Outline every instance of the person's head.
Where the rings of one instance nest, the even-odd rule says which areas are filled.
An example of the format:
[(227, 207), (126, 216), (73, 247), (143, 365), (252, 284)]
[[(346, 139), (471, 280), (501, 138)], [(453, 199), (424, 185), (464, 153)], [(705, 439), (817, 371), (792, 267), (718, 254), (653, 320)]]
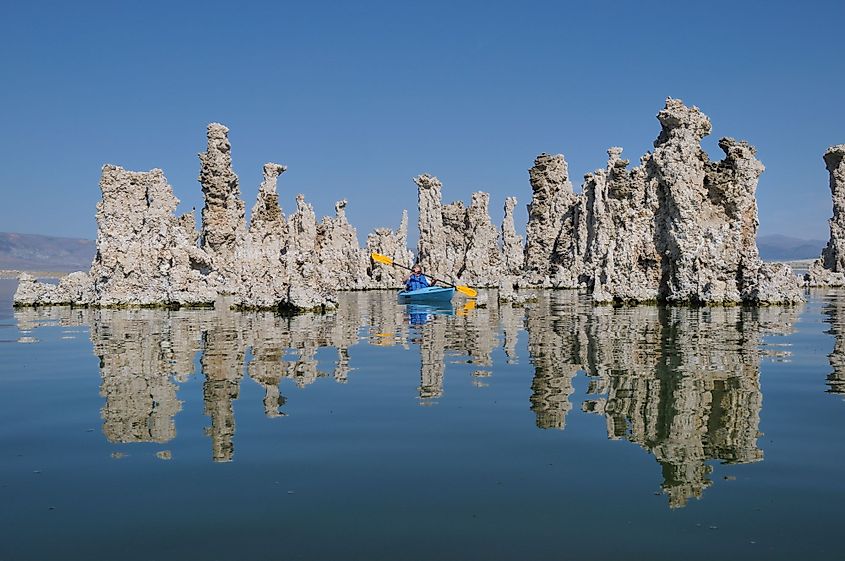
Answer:
[(412, 273), (417, 274), (421, 274), (422, 272), (422, 268), (419, 264), (415, 264), (412, 268)]

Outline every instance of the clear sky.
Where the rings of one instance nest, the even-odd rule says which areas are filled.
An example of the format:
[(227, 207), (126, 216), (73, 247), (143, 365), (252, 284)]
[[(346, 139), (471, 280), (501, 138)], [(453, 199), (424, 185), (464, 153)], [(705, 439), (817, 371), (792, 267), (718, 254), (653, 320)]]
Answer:
[(845, 142), (845, 2), (649, 2), (641, 1), (565, 2), (295, 2), (38, 2), (4, 2), (0, 24), (0, 124), (0, 230), (94, 238), (100, 167), (107, 162), (137, 170), (162, 167), (185, 211), (202, 205), (196, 154), (204, 149), (206, 124), (215, 120), (229, 126), (234, 162), (248, 210), (253, 205), (264, 161), (274, 161), (289, 166), (278, 185), (284, 211), (292, 209), (296, 192), (304, 193), (319, 215), (331, 213), (335, 199), (348, 198), (348, 214), (362, 241), (374, 226), (397, 226), (403, 207), (416, 219), (415, 175), (428, 171), (444, 181), (444, 200), (465, 199), (476, 189), (491, 191), (491, 215), (499, 223), (505, 196), (519, 197), (518, 220), (523, 225), (531, 192), (527, 172), (538, 152), (564, 153), (577, 191), (584, 173), (605, 165), (607, 147), (619, 144), (634, 163), (660, 132), (655, 116), (668, 95), (698, 106), (713, 119), (713, 134), (704, 145), (712, 157), (722, 158), (715, 141), (722, 135), (750, 140), (767, 169), (758, 186), (761, 232), (827, 239), (831, 200), (822, 154), (829, 145)]

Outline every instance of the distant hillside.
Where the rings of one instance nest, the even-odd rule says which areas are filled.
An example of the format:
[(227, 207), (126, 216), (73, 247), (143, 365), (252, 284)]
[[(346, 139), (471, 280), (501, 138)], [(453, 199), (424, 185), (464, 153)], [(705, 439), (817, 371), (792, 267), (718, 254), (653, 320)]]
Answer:
[(822, 240), (807, 240), (783, 235), (775, 234), (776, 235), (759, 236), (757, 242), (761, 258), (765, 261), (778, 261), (804, 259), (810, 259), (819, 257), (827, 242)]
[(89, 269), (96, 252), (94, 241), (82, 239), (54, 237), (28, 234), (6, 233), (0, 232), (0, 269), (6, 269), (69, 272)]
[[(95, 244), (93, 240), (0, 232), (0, 269), (68, 272), (89, 269), (96, 252)], [(778, 234), (758, 237), (757, 242), (761, 257), (764, 261), (776, 261), (810, 259), (818, 257), (827, 242), (822, 240), (808, 240)]]

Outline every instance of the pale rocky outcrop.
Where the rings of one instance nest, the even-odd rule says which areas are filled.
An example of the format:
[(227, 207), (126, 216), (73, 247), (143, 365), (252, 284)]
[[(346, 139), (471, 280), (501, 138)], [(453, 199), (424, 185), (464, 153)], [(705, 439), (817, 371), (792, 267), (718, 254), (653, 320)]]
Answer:
[(845, 143), (829, 147), (823, 158), (830, 177), (829, 184), (833, 201), (833, 215), (829, 222), (830, 238), (820, 258), (811, 265), (808, 272), (805, 276), (806, 283), (810, 286), (845, 286)]
[(206, 152), (199, 154), (201, 165), (199, 179), (205, 199), (205, 205), (202, 212), (201, 246), (210, 257), (214, 270), (215, 280), (222, 285), (224, 291), (234, 293), (237, 289), (229, 284), (238, 279), (239, 267), (236, 258), (237, 251), (242, 242), (245, 226), (245, 206), (240, 194), (238, 179), (232, 168), (231, 148), (228, 138), (229, 129), (218, 123), (208, 124), (207, 135), (208, 143)]
[(130, 172), (118, 166), (105, 165), (103, 169), (100, 184), (102, 199), (97, 206), (97, 253), (90, 272), (95, 294), (91, 303), (103, 306), (126, 306), (209, 305), (213, 303), (216, 293), (208, 276), (212, 266), (211, 257), (198, 247), (193, 214), (189, 213), (180, 217), (174, 215), (179, 202), (161, 170), (155, 169), (149, 172)]
[(364, 257), (367, 264), (366, 274), (368, 278), (368, 288), (394, 289), (403, 287), (403, 280), (407, 273), (399, 267), (388, 267), (371, 260), (370, 256), (375, 252), (391, 258), (395, 263), (407, 267), (412, 266), (414, 257), (407, 247), (408, 216), (407, 211), (403, 211), (402, 219), (399, 229), (395, 231), (389, 228), (378, 228), (368, 235)]
[(471, 204), (467, 209), (465, 215), (463, 234), (466, 241), (466, 248), (458, 276), (466, 283), (477, 286), (489, 286), (496, 283), (503, 273), (503, 259), (498, 243), (497, 230), (493, 224), (489, 214), (489, 194), (482, 192), (476, 192), (472, 194)]
[[(178, 217), (174, 214), (179, 203), (161, 170), (135, 173), (113, 165), (104, 165), (100, 183), (103, 198), (97, 206), (97, 254), (89, 272), (69, 274), (57, 285), (42, 283), (23, 275), (14, 300), (17, 306), (64, 305), (107, 307), (157, 307), (212, 306), (220, 297), (228, 297), (232, 306), (242, 309), (325, 310), (334, 307), (336, 290), (368, 288), (367, 256), (358, 245), (357, 233), (345, 217), (345, 200), (337, 203), (335, 216), (318, 223), (312, 207), (299, 194), (296, 209), (286, 221), (278, 202), (277, 180), (287, 167), (274, 163), (264, 164), (264, 177), (247, 227), (237, 176), (233, 170), (227, 127), (213, 122), (207, 131), (207, 150), (200, 155), (200, 181), (205, 198), (202, 227), (198, 235), (193, 211)], [(396, 243), (405, 245), (407, 223)]]
[(533, 167), (528, 171), (533, 194), (531, 202), (528, 206), (528, 220), (524, 253), (524, 274), (528, 283), (543, 286), (550, 286), (549, 276), (552, 255), (559, 236), (570, 234), (563, 228), (565, 214), (577, 199), (568, 176), (568, 165), (562, 155), (551, 155), (543, 153), (536, 158)]
[(428, 174), (423, 174), (413, 179), (418, 187), (418, 204), (419, 216), (418, 220), (419, 236), (417, 251), (417, 260), (428, 274), (437, 277), (442, 277), (449, 270), (445, 268), (447, 238), (444, 227), (442, 197), (442, 184), (437, 178)]
[[(418, 260), (427, 274), (451, 281), (482, 287), (496, 287), (501, 277), (505, 261), (496, 230), (489, 215), (489, 194), (484, 192), (474, 192), (469, 207), (461, 201), (442, 204), (442, 183), (435, 177), (424, 174), (415, 178), (418, 190), (419, 229)], [(510, 250), (519, 243), (519, 239), (514, 232), (508, 240)], [(513, 223), (511, 214), (510, 225), (513, 231)], [(516, 260), (510, 257), (514, 265)]]
[(39, 282), (30, 274), (24, 273), (19, 276), (19, 282), (15, 297), (16, 305), (33, 306), (63, 305), (78, 306), (86, 306), (95, 299), (94, 288), (89, 275), (82, 272), (75, 272), (61, 278), (58, 284)]
[(501, 230), (502, 259), (505, 272), (509, 275), (521, 275), (524, 262), (524, 250), (522, 242), (522, 237), (516, 233), (513, 211), (517, 203), (516, 197), (509, 197), (505, 199), (504, 210), (504, 215)]
[[(524, 248), (514, 225), (515, 198), (505, 200), (503, 221), (498, 232), (489, 215), (490, 195), (476, 191), (469, 202), (442, 203), (442, 182), (427, 173), (414, 178), (418, 190), (419, 236), (417, 259), (429, 275), (453, 282), (499, 289), (500, 300), (519, 304), (527, 298), (514, 290), (527, 287), (587, 289), (595, 302), (655, 302), (713, 304), (798, 302), (803, 298), (801, 285), (786, 265), (762, 264), (755, 241), (758, 224), (755, 191), (763, 167), (750, 143), (722, 137), (719, 144), (726, 157), (712, 163), (701, 147), (701, 139), (711, 132), (710, 120), (699, 109), (670, 98), (657, 116), (662, 128), (653, 149), (632, 169), (618, 147), (609, 148), (607, 167), (586, 175), (580, 195), (574, 193), (563, 155), (540, 154), (528, 174), (532, 190)], [(24, 277), (15, 300), (17, 305), (62, 304), (105, 306), (210, 306), (224, 296), (238, 309), (325, 310), (336, 307), (337, 291), (400, 287), (406, 272), (374, 263), (368, 254), (377, 250), (401, 265), (411, 265), (413, 258), (407, 248), (407, 215), (397, 232), (381, 227), (367, 237), (366, 248), (360, 248), (357, 232), (346, 217), (346, 200), (337, 201), (334, 215), (320, 220), (301, 194), (287, 219), (278, 204), (277, 183), (286, 166), (274, 163), (264, 164), (264, 178), (247, 227), (238, 178), (233, 169), (227, 127), (214, 122), (208, 126), (206, 151), (200, 154), (200, 181), (205, 198), (199, 235), (193, 212), (178, 217), (174, 214), (179, 202), (161, 170), (134, 173), (113, 165), (104, 166), (101, 182), (103, 197), (97, 208), (98, 252), (89, 274), (78, 274), (53, 287)], [(845, 284), (845, 243), (844, 146), (832, 147), (825, 156), (835, 200), (830, 242), (821, 261), (810, 268), (810, 283)]]
[[(572, 196), (563, 159), (541, 154), (530, 174), (536, 197), (529, 208), (530, 218), (537, 215), (536, 224), (529, 226), (525, 270), (527, 281), (545, 285), (543, 261), (529, 262), (533, 246), (545, 256), (551, 239), (548, 217), (561, 217), (552, 226), (561, 225), (550, 259), (552, 274), (550, 282), (559, 287), (585, 286), (597, 302), (633, 302), (656, 301), (709, 304), (798, 302), (803, 299), (800, 284), (786, 265), (762, 265), (755, 239), (758, 224), (755, 194), (757, 181), (764, 168), (747, 142), (724, 138), (718, 143), (726, 155), (721, 162), (710, 162), (699, 142), (712, 129), (708, 117), (695, 107), (687, 107), (679, 100), (669, 99), (658, 115), (662, 128), (653, 153), (644, 155), (638, 167), (628, 170), (628, 161), (621, 158), (621, 148), (610, 148), (607, 167), (586, 176), (581, 195)], [(565, 211), (551, 212), (559, 204), (569, 205)]]
[(366, 274), (368, 259), (361, 251), (356, 230), (349, 222), (344, 211), (348, 202), (344, 199), (335, 204), (335, 216), (331, 218), (325, 217), (318, 228), (318, 247), (317, 251), (322, 269), (321, 274), (328, 285), (339, 289), (360, 290), (368, 288), (368, 280)]
[(249, 227), (243, 243), (238, 251), (238, 259), (241, 267), (237, 306), (243, 308), (253, 307), (268, 308), (286, 300), (289, 285), (286, 264), (282, 257), (288, 246), (289, 240), (286, 221), (278, 202), (277, 185), (279, 176), (286, 171), (286, 166), (273, 163), (266, 163), (263, 168), (263, 180), (259, 188), (256, 202), (251, 211)]

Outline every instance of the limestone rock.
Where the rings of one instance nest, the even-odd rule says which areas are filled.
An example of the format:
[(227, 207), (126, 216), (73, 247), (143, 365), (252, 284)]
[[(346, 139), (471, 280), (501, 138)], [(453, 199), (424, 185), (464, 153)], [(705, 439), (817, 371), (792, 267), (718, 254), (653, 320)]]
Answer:
[(318, 252), (320, 264), (322, 268), (325, 282), (335, 290), (360, 290), (367, 287), (366, 269), (368, 261), (361, 251), (356, 230), (349, 222), (344, 211), (348, 202), (344, 199), (335, 204), (335, 216), (331, 218), (324, 218), (318, 230)]
[(428, 174), (423, 174), (413, 179), (418, 187), (419, 233), (417, 259), (428, 274), (442, 278), (445, 274), (446, 253), (445, 249), (447, 242), (443, 221), (442, 196), (442, 184), (437, 178)]
[(819, 258), (810, 265), (808, 272), (804, 276), (805, 285), (811, 287), (840, 287), (845, 286), (845, 272), (835, 272), (825, 268), (823, 259)]
[[(497, 232), (489, 214), (489, 193), (475, 192), (468, 207), (461, 201), (446, 204), (442, 204), (442, 183), (426, 173), (414, 179), (418, 187), (420, 237), (418, 244), (418, 261), (423, 267), (426, 273), (439, 278), (481, 287), (497, 287), (502, 271), (504, 259)], [(512, 213), (510, 223), (509, 251), (513, 252), (515, 246), (519, 246), (520, 241), (513, 230)], [(512, 266), (517, 267), (516, 259), (511, 256)]]
[(199, 154), (201, 165), (199, 179), (205, 199), (205, 205), (202, 212), (201, 246), (209, 256), (219, 277), (218, 281), (225, 286), (237, 277), (236, 251), (242, 240), (245, 228), (245, 207), (240, 195), (238, 179), (232, 168), (231, 148), (228, 138), (229, 129), (218, 123), (210, 123), (207, 130), (208, 143), (206, 152)]
[(179, 218), (174, 216), (178, 201), (161, 170), (155, 169), (148, 172), (130, 172), (118, 166), (105, 165), (103, 169), (100, 184), (102, 199), (97, 206), (97, 255), (90, 271), (96, 294), (95, 301), (98, 306), (114, 306), (137, 305), (143, 306), (191, 304), (212, 304), (217, 293), (209, 287), (208, 273), (211, 264), (209, 256), (197, 246), (192, 213)]
[(605, 302), (615, 300), (633, 302), (657, 301), (660, 282), (659, 256), (655, 241), (655, 231), (658, 225), (656, 183), (648, 178), (644, 168), (649, 159), (633, 170), (627, 171), (628, 160), (620, 159), (622, 148), (610, 148), (607, 168), (585, 176), (582, 200), (573, 212), (568, 213), (565, 224), (574, 223), (572, 239), (568, 241), (563, 235), (559, 238), (555, 255), (555, 263), (571, 270), (569, 283), (579, 285), (583, 283), (592, 288), (594, 301)]
[(533, 193), (531, 202), (528, 206), (528, 223), (526, 231), (526, 243), (524, 251), (524, 267), (526, 280), (531, 284), (549, 286), (549, 279), (551, 258), (556, 241), (562, 230), (564, 215), (576, 200), (568, 175), (568, 166), (562, 154), (552, 155), (543, 153), (536, 158), (533, 166), (529, 171), (531, 185)]
[(505, 199), (504, 212), (504, 216), (501, 228), (501, 236), (502, 258), (505, 272), (509, 275), (520, 275), (523, 268), (524, 260), (524, 249), (522, 243), (522, 237), (517, 234), (515, 228), (513, 211), (517, 203), (516, 197), (509, 197)]
[(323, 311), (332, 310), (337, 307), (337, 302), (333, 294), (305, 284), (291, 284), (289, 288), (287, 302), (294, 310), (303, 311)]
[(466, 241), (466, 248), (461, 267), (457, 272), (462, 281), (477, 286), (489, 286), (497, 284), (497, 280), (502, 274), (503, 261), (498, 244), (496, 228), (493, 224), (489, 214), (489, 194), (482, 192), (477, 192), (472, 195), (471, 203), (466, 211), (463, 235)]
[(743, 301), (760, 305), (785, 304), (794, 304), (804, 301), (803, 284), (788, 265), (781, 263), (763, 263), (759, 268), (754, 285), (747, 287), (743, 295)]
[(441, 277), (446, 276), (453, 280), (461, 279), (465, 271), (465, 260), (468, 242), (467, 235), (467, 209), (462, 201), (456, 201), (441, 206), (441, 218), (443, 226), (442, 242), (444, 250), (444, 261), (434, 268), (439, 272), (443, 270)]
[[(417, 258), (429, 275), (482, 288), (498, 288), (500, 300), (519, 304), (529, 298), (515, 288), (544, 287), (587, 289), (596, 302), (664, 302), (709, 304), (799, 302), (802, 292), (788, 267), (761, 263), (755, 240), (758, 225), (755, 191), (763, 167), (750, 144), (724, 137), (719, 143), (726, 158), (711, 163), (700, 142), (711, 130), (710, 120), (699, 109), (670, 98), (657, 116), (662, 128), (651, 152), (630, 170), (620, 148), (609, 148), (607, 167), (586, 175), (581, 193), (574, 194), (563, 155), (540, 154), (529, 171), (532, 194), (524, 247), (514, 225), (515, 198), (507, 198), (500, 232), (491, 222), (488, 193), (475, 192), (469, 202), (442, 203), (442, 182), (429, 174), (418, 175), (419, 235)], [(54, 303), (99, 306), (210, 306), (223, 300), (240, 309), (302, 310), (334, 308), (335, 291), (401, 287), (405, 271), (374, 263), (369, 254), (374, 251), (390, 256), (399, 265), (411, 265), (414, 257), (407, 249), (407, 213), (397, 231), (381, 227), (369, 235), (364, 249), (346, 215), (347, 201), (337, 201), (334, 215), (319, 221), (302, 194), (296, 197), (296, 209), (286, 218), (278, 204), (277, 183), (286, 166), (268, 162), (247, 227), (238, 179), (233, 169), (227, 127), (213, 122), (207, 128), (207, 150), (201, 154), (199, 179), (205, 199), (199, 235), (193, 212), (174, 216), (179, 202), (161, 170), (134, 172), (115, 166), (104, 166), (100, 185), (103, 197), (97, 208), (97, 255), (89, 273), (70, 275), (57, 285), (46, 285), (24, 276), (14, 302), (22, 307)], [(845, 283), (845, 175), (845, 145), (831, 148), (825, 155), (834, 199), (831, 239), (820, 263), (811, 267), (808, 283)]]
[(241, 268), (241, 274), (236, 307), (243, 309), (250, 308), (271, 309), (286, 301), (289, 287), (289, 279), (285, 261), (283, 259), (289, 240), (284, 216), (278, 202), (277, 185), (278, 177), (286, 171), (286, 166), (268, 162), (263, 168), (263, 180), (259, 188), (257, 199), (251, 213), (249, 229), (238, 252), (238, 258)]
[[(711, 131), (710, 120), (697, 108), (670, 98), (658, 115), (662, 128), (653, 153), (642, 157), (639, 166), (629, 170), (619, 148), (609, 148), (607, 168), (586, 175), (582, 195), (570, 195), (564, 158), (539, 155), (530, 173), (534, 197), (529, 208), (530, 218), (526, 248), (525, 280), (532, 284), (549, 284), (563, 288), (586, 286), (596, 302), (641, 302), (656, 301), (707, 304), (798, 302), (802, 297), (789, 268), (762, 266), (755, 240), (758, 224), (755, 190), (763, 167), (749, 143), (723, 137), (719, 143), (726, 157), (718, 162), (711, 162), (701, 147), (701, 139)], [(545, 263), (550, 263), (552, 276), (545, 281)], [(560, 228), (554, 239), (550, 231)]]
[(833, 201), (833, 215), (829, 222), (830, 238), (819, 260), (811, 266), (805, 278), (808, 286), (845, 286), (845, 239), (845, 143), (829, 147), (823, 158), (830, 177), (829, 184)]
[(396, 232), (389, 228), (376, 228), (367, 238), (365, 257), (367, 265), (366, 274), (368, 278), (368, 288), (395, 289), (404, 287), (403, 280), (407, 274), (402, 268), (385, 266), (372, 261), (370, 257), (373, 252), (388, 256), (397, 264), (409, 267), (413, 264), (413, 255), (407, 248), (407, 238), (408, 216), (407, 211), (403, 211), (402, 220), (399, 228)]
[(498, 287), (498, 301), (501, 303), (509, 303), (515, 306), (521, 306), (528, 302), (536, 300), (535, 296), (516, 289), (519, 282), (519, 278), (514, 276), (505, 276), (501, 278)]
[(278, 204), (276, 185), (286, 166), (268, 162), (264, 167), (264, 177), (247, 231), (244, 220), (244, 204), (240, 197), (237, 178), (232, 169), (227, 129), (216, 123), (208, 127), (208, 149), (201, 156), (200, 180), (205, 197), (201, 235), (197, 234), (193, 212), (177, 217), (174, 213), (179, 203), (161, 170), (135, 173), (113, 165), (104, 165), (100, 185), (103, 198), (97, 206), (97, 254), (89, 273), (76, 273), (64, 278), (57, 286), (39, 283), (28, 277), (23, 278), (14, 303), (19, 306), (63, 304), (103, 307), (151, 307), (212, 306), (221, 297), (226, 297), (237, 308), (287, 310), (332, 309), (337, 280), (320, 268), (319, 243), (330, 249), (340, 248), (341, 254), (333, 260), (332, 272), (341, 271), (353, 257), (352, 276), (359, 279), (365, 266), (355, 236), (340, 208), (336, 217), (327, 221), (321, 239), (313, 209), (299, 196), (296, 211), (287, 222)]
[(828, 244), (824, 250), (822, 256), (824, 267), (834, 272), (845, 272), (845, 144), (840, 144), (829, 148), (824, 155), (824, 160), (830, 176), (830, 185), (833, 201), (833, 217), (829, 220), (831, 235)]

